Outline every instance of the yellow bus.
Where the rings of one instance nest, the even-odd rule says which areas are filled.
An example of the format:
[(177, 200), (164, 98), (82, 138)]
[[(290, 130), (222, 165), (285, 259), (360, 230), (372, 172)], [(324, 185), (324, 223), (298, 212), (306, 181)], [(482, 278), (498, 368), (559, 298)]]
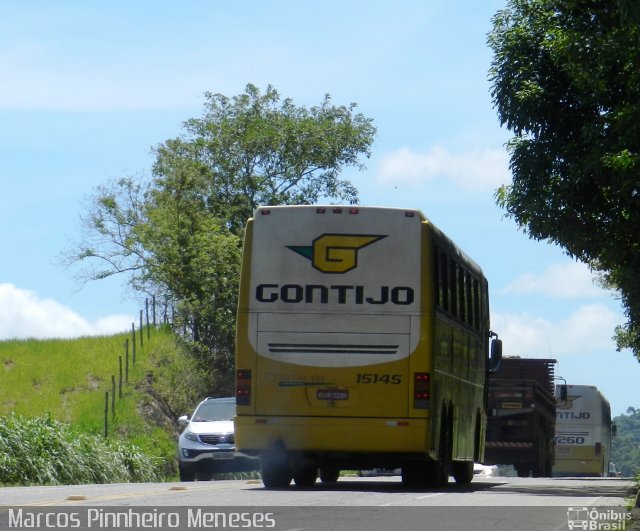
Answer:
[(595, 386), (585, 385), (563, 385), (556, 385), (556, 422), (555, 463), (553, 467), (553, 476), (594, 477), (608, 477), (612, 435), (615, 435), (615, 425), (612, 425), (609, 402)]
[(340, 469), (401, 468), (403, 484), (413, 486), (446, 484), (450, 472), (458, 483), (471, 482), (474, 462), (483, 459), (485, 430), (485, 378), (490, 365), (498, 364), (502, 346), (496, 337), (490, 344), (488, 287), (480, 268), (417, 210), (358, 206), (280, 206), (259, 208), (246, 227), (237, 322), (236, 373), (236, 449), (261, 458), (261, 477), (266, 488), (286, 488), (293, 479), (298, 486), (314, 485), (319, 475), (322, 482), (336, 482)]

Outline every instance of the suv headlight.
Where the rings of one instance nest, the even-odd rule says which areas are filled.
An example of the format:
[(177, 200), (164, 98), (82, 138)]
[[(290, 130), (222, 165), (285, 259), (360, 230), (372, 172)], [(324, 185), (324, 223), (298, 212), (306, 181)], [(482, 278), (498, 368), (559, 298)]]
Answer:
[(197, 442), (199, 442), (199, 438), (198, 435), (188, 430), (184, 433), (186, 439)]

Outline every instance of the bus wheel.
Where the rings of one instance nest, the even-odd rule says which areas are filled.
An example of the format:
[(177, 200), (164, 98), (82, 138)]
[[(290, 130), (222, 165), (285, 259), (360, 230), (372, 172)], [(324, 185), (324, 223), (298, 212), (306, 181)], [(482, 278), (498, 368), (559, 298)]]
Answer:
[(260, 457), (260, 466), (261, 476), (263, 483), (266, 488), (287, 488), (290, 484), (292, 477), (291, 469), (288, 462), (286, 455), (278, 452), (271, 452)]
[(472, 481), (473, 477), (473, 461), (453, 461), (452, 466), (452, 471), (455, 482), (463, 485), (468, 484)]
[(521, 464), (523, 463), (521, 463), (514, 465), (518, 476), (519, 477), (529, 477), (531, 472), (531, 466), (527, 463)]
[(405, 487), (414, 488), (422, 488), (429, 487), (432, 481), (432, 477), (429, 462), (425, 461), (411, 462), (401, 467), (401, 475), (402, 483)]
[(293, 479), (296, 485), (300, 487), (312, 487), (316, 482), (318, 475), (318, 470), (317, 466), (311, 465), (303, 465), (294, 469), (293, 474)]
[(442, 487), (447, 485), (449, 476), (449, 461), (430, 461), (428, 466), (429, 471), (428, 473), (430, 486), (435, 487)]
[(329, 468), (320, 468), (320, 478), (322, 483), (333, 483), (337, 482), (341, 471), (337, 468), (327, 467)]

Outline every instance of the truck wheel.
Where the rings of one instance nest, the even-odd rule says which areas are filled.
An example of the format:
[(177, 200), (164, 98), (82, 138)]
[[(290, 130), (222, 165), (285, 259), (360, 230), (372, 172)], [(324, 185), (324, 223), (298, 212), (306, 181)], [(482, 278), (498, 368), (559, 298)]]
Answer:
[(452, 466), (452, 471), (454, 479), (456, 483), (464, 485), (468, 484), (472, 481), (473, 477), (473, 462), (469, 461), (453, 461)]
[(286, 488), (291, 484), (292, 474), (286, 455), (279, 452), (270, 452), (260, 457), (260, 466), (261, 476), (263, 483), (266, 488)]
[(326, 468), (320, 468), (319, 474), (322, 483), (336, 483), (339, 477), (340, 473), (340, 469), (331, 467)]

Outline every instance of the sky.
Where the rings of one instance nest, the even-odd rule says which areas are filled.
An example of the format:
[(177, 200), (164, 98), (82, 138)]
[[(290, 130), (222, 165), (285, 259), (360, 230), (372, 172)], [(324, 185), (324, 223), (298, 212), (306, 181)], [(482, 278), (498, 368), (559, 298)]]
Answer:
[(304, 1), (169, 1), (109, 2), (10, 0), (0, 3), (0, 257), (0, 339), (62, 337), (113, 333), (128, 330), (142, 304), (126, 287), (126, 277), (81, 283), (78, 269), (64, 266), (64, 255), (82, 239), (82, 217), (97, 187), (117, 178), (149, 175), (155, 146), (181, 134), (184, 120), (202, 115), (205, 91), (237, 96), (249, 82), (264, 90), (270, 84), (298, 105), (316, 106), (328, 92), (336, 105), (358, 104), (358, 110), (373, 120), (378, 132), (364, 171), (349, 169), (342, 174), (359, 189), (361, 204), (417, 208), (464, 249), (483, 269), (490, 283), (492, 329), (503, 339), (505, 355), (558, 359), (557, 373), (569, 383), (596, 385), (610, 401), (614, 416), (639, 405), (640, 365), (629, 351), (617, 352), (612, 337), (616, 325), (625, 322), (618, 296), (596, 286), (588, 269), (549, 243), (532, 241), (494, 202), (495, 189), (511, 181), (505, 145), (511, 134), (501, 127), (491, 100), (488, 75), (492, 53), (486, 43), (492, 16), (506, 4), (501, 0)]

